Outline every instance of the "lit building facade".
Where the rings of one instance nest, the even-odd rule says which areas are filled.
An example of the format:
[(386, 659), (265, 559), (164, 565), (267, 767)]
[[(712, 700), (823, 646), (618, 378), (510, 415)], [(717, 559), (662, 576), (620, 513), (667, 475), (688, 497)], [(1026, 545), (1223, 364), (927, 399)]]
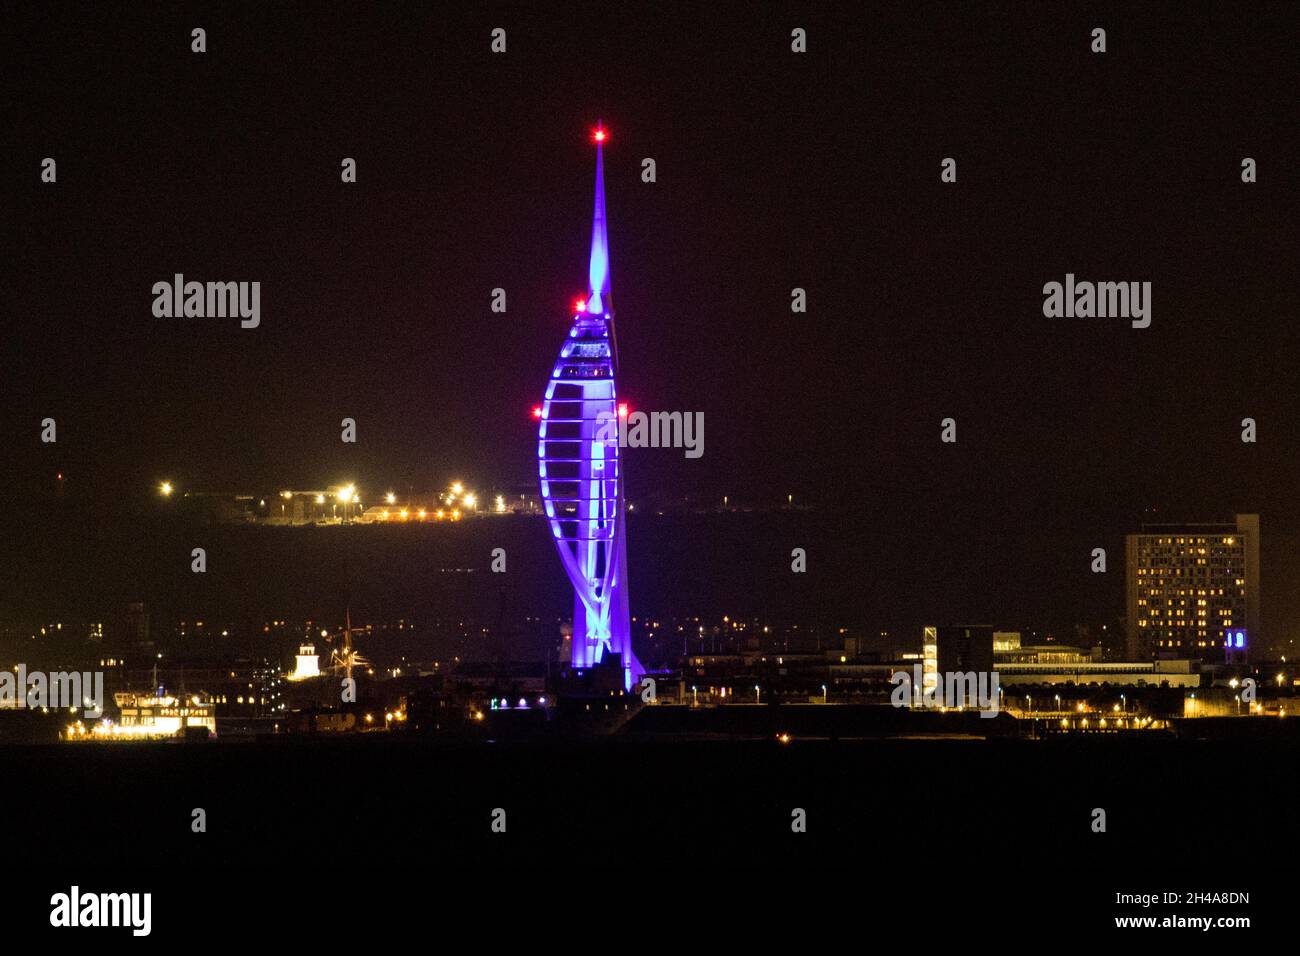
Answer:
[(922, 668), (922, 692), (927, 695), (933, 695), (938, 687), (938, 628), (934, 626), (924, 626), (921, 652)]
[(1200, 659), (1213, 662), (1246, 663), (1251, 642), (1260, 638), (1260, 536), (1258, 515), (1237, 515), (1234, 524), (1143, 525), (1140, 533), (1126, 536), (1127, 656), (1133, 661), (1157, 658)]
[(950, 626), (923, 626), (920, 657), (922, 680), (921, 691), (926, 694), (941, 693), (948, 674), (971, 673), (994, 673), (994, 632), (991, 625), (954, 625)]
[(319, 658), (315, 647), (311, 642), (300, 645), (296, 658), (294, 670), (285, 677), (290, 681), (301, 681), (320, 677)]
[(627, 585), (625, 509), (621, 451), (618, 438), (617, 347), (611, 295), (603, 177), (603, 130), (598, 130), (595, 199), (587, 295), (574, 305), (571, 326), (547, 384), (540, 412), (538, 451), (541, 498), (564, 569), (574, 589), (574, 617), (571, 659), (573, 668), (585, 671), (606, 660), (618, 660), (626, 690), (644, 673), (633, 651)]

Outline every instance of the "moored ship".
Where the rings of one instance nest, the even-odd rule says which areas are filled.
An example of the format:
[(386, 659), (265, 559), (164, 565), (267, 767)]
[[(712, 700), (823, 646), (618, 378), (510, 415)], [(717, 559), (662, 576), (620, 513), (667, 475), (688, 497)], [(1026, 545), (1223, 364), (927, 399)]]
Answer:
[(90, 725), (79, 719), (68, 725), (63, 735), (65, 740), (115, 740), (206, 739), (216, 735), (215, 703), (207, 695), (193, 694), (182, 697), (168, 694), (161, 687), (151, 692), (124, 691), (113, 694), (119, 717), (116, 721), (106, 717)]

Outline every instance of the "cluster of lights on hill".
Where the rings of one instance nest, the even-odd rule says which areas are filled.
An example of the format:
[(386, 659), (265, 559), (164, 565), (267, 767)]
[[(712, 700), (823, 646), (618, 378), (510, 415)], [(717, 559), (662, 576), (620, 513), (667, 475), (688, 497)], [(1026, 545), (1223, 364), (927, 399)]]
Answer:
[[(388, 491), (383, 495), (383, 505), (371, 505), (364, 513), (369, 518), (382, 521), (460, 520), (465, 514), (479, 512), (479, 496), (459, 481), (453, 481), (447, 489), (432, 496), (436, 504), (430, 501), (429, 506), (408, 501), (400, 502), (396, 492)], [(296, 497), (309, 499), (317, 506), (344, 507), (344, 516), (361, 514), (362, 496), (355, 484), (350, 483), (332, 490), (306, 492), (287, 490), (280, 492), (280, 497), (289, 502)], [(161, 497), (169, 498), (176, 494), (178, 488), (170, 481), (163, 481), (157, 486)], [(493, 499), (492, 513), (504, 513), (508, 510), (504, 495), (498, 494)], [(257, 503), (263, 507), (267, 504), (264, 498)]]

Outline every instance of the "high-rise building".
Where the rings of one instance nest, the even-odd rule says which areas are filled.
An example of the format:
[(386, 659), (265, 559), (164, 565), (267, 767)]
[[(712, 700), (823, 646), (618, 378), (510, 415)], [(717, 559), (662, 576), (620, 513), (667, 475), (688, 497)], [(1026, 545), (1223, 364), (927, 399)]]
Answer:
[(587, 295), (574, 304), (571, 326), (547, 385), (540, 413), (538, 454), (541, 495), (560, 558), (575, 592), (571, 664), (581, 672), (613, 659), (622, 667), (624, 687), (629, 690), (644, 672), (633, 651), (628, 601), (624, 488), (618, 417), (625, 412), (618, 402), (615, 377), (619, 366), (611, 293), (603, 175), (603, 128), (594, 137), (597, 149), (595, 200)]
[(1127, 652), (1130, 660), (1161, 658), (1200, 659), (1213, 662), (1245, 663), (1251, 643), (1260, 639), (1260, 536), (1258, 515), (1237, 515), (1234, 524), (1143, 524), (1140, 533), (1126, 536)]

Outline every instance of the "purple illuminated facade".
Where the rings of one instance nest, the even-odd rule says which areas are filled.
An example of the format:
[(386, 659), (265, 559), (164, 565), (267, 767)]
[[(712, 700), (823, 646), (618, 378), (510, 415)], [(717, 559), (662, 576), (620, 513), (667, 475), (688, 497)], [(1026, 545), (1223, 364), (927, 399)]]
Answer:
[(574, 307), (572, 324), (547, 385), (541, 411), (538, 448), (541, 495), (560, 558), (575, 592), (572, 652), (572, 667), (584, 671), (615, 655), (622, 668), (624, 688), (630, 690), (644, 672), (633, 653), (628, 599), (624, 491), (621, 450), (618, 443), (617, 352), (610, 275), (603, 178), (603, 131), (598, 131), (595, 200), (589, 268), (589, 295)]

